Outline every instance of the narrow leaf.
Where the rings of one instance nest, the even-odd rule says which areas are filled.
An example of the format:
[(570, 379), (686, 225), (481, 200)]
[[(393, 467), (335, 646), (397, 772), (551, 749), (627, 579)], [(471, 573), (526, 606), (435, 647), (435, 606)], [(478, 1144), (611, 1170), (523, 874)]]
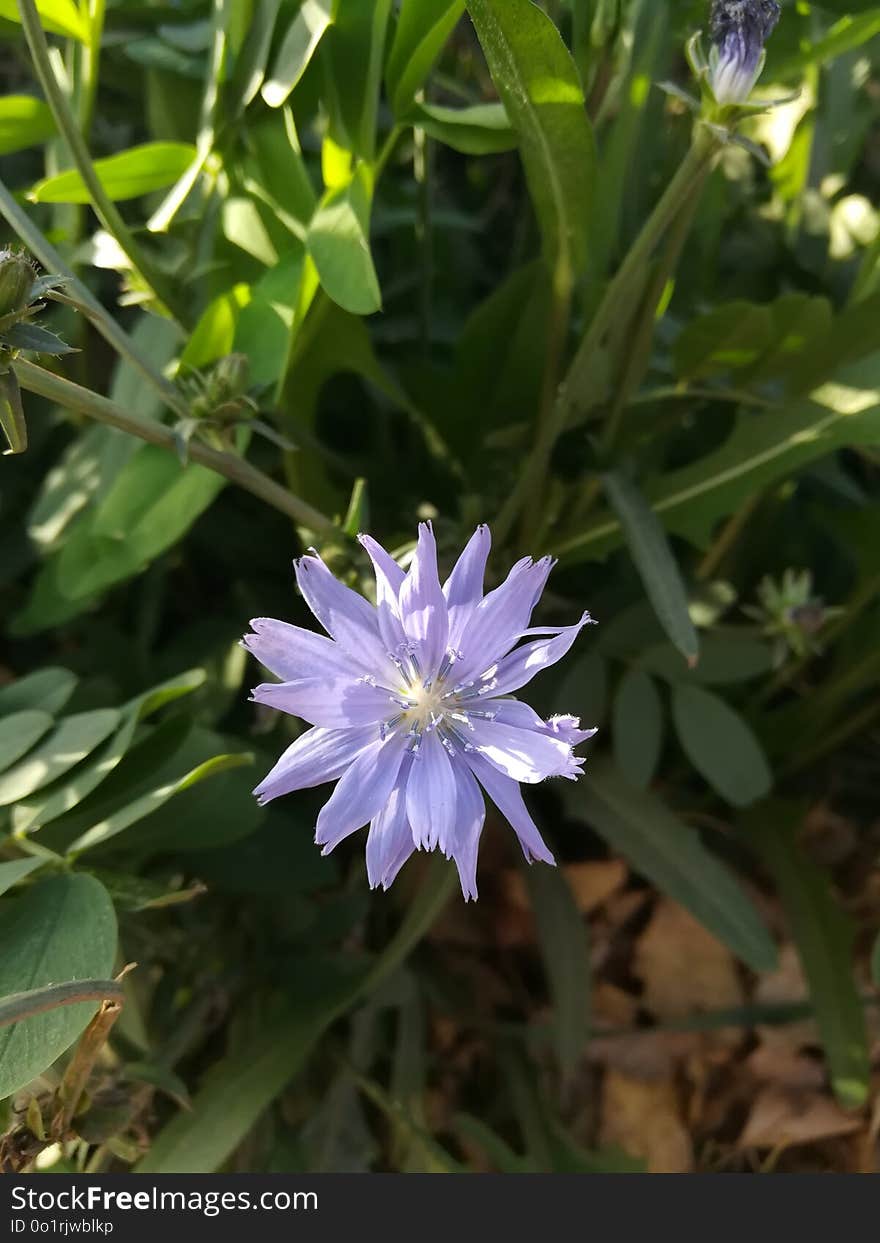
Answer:
[(648, 792), (636, 790), (607, 761), (593, 760), (585, 779), (564, 793), (570, 813), (586, 822), (664, 893), (688, 909), (711, 932), (755, 971), (772, 970), (776, 962), (776, 948), (757, 910), (727, 867), (704, 846), (697, 831), (683, 823), (658, 799)]
[(658, 619), (672, 642), (691, 665), (696, 663), (699, 651), (698, 637), (689, 615), (687, 597), (678, 566), (671, 552), (664, 530), (648, 503), (634, 484), (617, 472), (609, 472), (603, 478), (606, 492), (619, 520), (635, 564)]
[(777, 802), (761, 809), (747, 823), (750, 840), (773, 874), (810, 988), (810, 993), (828, 1062), (833, 1090), (844, 1107), (862, 1106), (868, 1095), (869, 1061), (864, 1011), (857, 989), (853, 967), (854, 927), (832, 892), (827, 875), (804, 855), (796, 842), (797, 814), (791, 806)]
[(588, 247), (587, 241), (595, 179), (595, 148), (577, 68), (552, 20), (529, 0), (470, 0), (467, 5), (497, 89), (519, 138), (527, 181), (541, 229), (547, 260), (564, 282), (573, 280), (586, 266)]
[(622, 679), (615, 697), (612, 716), (614, 753), (618, 767), (632, 785), (643, 789), (648, 786), (653, 778), (660, 755), (663, 735), (663, 709), (659, 694), (652, 678), (642, 670), (628, 670)]
[[(171, 142), (153, 142), (140, 145), (112, 156), (94, 161), (94, 169), (102, 186), (112, 201), (117, 202), (131, 199), (174, 184), (196, 158), (196, 148), (191, 144)], [(89, 192), (77, 170), (68, 170), (36, 183), (28, 196), (35, 202), (70, 203), (88, 204), (91, 200)]]

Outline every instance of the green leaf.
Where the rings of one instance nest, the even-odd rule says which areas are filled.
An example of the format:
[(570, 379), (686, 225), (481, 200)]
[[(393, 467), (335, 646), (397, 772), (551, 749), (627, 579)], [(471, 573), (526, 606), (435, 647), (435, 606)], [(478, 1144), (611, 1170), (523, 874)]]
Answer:
[(281, 106), (285, 102), (305, 71), (323, 35), (333, 20), (334, 0), (302, 0), (299, 10), (287, 30), (277, 54), (271, 73), (263, 83), (261, 93), (266, 104), (273, 108)]
[(734, 806), (744, 807), (766, 796), (772, 788), (773, 776), (760, 744), (745, 720), (720, 697), (699, 687), (682, 685), (674, 687), (672, 701), (673, 717), (682, 747), (696, 769), (718, 793)]
[(345, 310), (358, 315), (371, 314), (381, 308), (381, 294), (368, 243), (371, 194), (369, 175), (361, 165), (347, 185), (328, 191), (322, 199), (309, 227), (306, 240), (307, 248), (314, 262), (323, 288), (332, 299)]
[(0, 689), (0, 715), (15, 712), (26, 708), (40, 710), (55, 715), (62, 709), (74, 691), (77, 681), (76, 675), (64, 668), (48, 667), (18, 679)]
[(632, 669), (625, 673), (618, 688), (613, 707), (613, 739), (615, 760), (619, 769), (633, 786), (644, 789), (650, 785), (659, 760), (663, 737), (663, 712), (661, 700), (653, 679), (642, 670)]
[(405, 118), (407, 124), (420, 127), (429, 135), (453, 149), (465, 154), (482, 155), (506, 151), (514, 148), (518, 142), (503, 105), (499, 103), (480, 104), (462, 108), (453, 108), (423, 103), (410, 106)]
[(99, 709), (93, 711), (76, 714), (63, 718), (43, 742), (15, 765), (0, 776), (0, 806), (6, 806), (24, 798), (53, 781), (89, 755), (115, 728), (119, 720), (119, 713), (114, 709)]
[[(41, 882), (0, 908), (0, 943), (4, 948), (0, 961), (0, 996), (31, 990), (64, 980), (107, 978), (112, 971), (116, 950), (116, 924), (111, 901), (102, 886), (91, 876), (66, 873)], [(0, 1099), (18, 1090), (48, 1068), (77, 1039), (97, 1008), (92, 1002), (67, 1006), (29, 1019), (0, 1031)]]
[[(748, 496), (812, 461), (844, 446), (880, 444), (880, 401), (876, 384), (876, 357), (849, 369), (814, 391), (809, 399), (791, 402), (777, 409), (739, 415), (735, 430), (721, 448), (686, 467), (669, 473), (645, 490), (654, 514), (669, 528), (703, 548), (709, 543), (717, 520), (738, 508)], [(612, 514), (603, 514), (582, 531), (558, 543), (551, 551), (566, 565), (589, 558), (601, 558), (622, 539), (621, 521)]]
[[(87, 43), (90, 37), (88, 26), (73, 0), (35, 0), (37, 11), (44, 29), (48, 32), (74, 38)], [(20, 16), (16, 0), (0, 0), (0, 18), (20, 24)]]
[(133, 801), (91, 828), (72, 842), (67, 851), (68, 856), (75, 858), (87, 851), (106, 842), (136, 822), (155, 812), (171, 799), (204, 779), (233, 768), (252, 764), (253, 756), (248, 753), (218, 755), (200, 764), (174, 781), (158, 786)]
[(255, 97), (263, 83), (274, 30), (281, 0), (257, 0), (246, 39), (236, 60), (232, 80), (229, 87), (229, 113), (236, 117)]
[(748, 821), (749, 838), (774, 877), (807, 979), (829, 1068), (833, 1090), (844, 1108), (860, 1107), (868, 1097), (869, 1059), (864, 1013), (853, 969), (854, 926), (832, 892), (827, 875), (802, 853), (795, 838), (800, 815), (792, 806), (777, 802), (760, 809)]
[(70, 346), (54, 333), (32, 323), (20, 322), (15, 324), (4, 333), (5, 343), (14, 349), (29, 351), (56, 356), (61, 356), (69, 353), (78, 352), (75, 347)]
[(880, 987), (880, 936), (879, 934), (874, 944), (871, 959), (871, 970), (873, 982), (876, 986)]
[(448, 899), (456, 880), (448, 862), (435, 855), (430, 861), (417, 896), (397, 932), (373, 966), (346, 980), (328, 978), (321, 994), (309, 1001), (301, 1000), (295, 1012), (287, 1009), (264, 1022), (261, 1034), (238, 1053), (230, 1055), (213, 1068), (208, 1081), (194, 1099), (192, 1113), (178, 1116), (162, 1131), (150, 1151), (136, 1167), (136, 1173), (207, 1173), (219, 1169), (272, 1101), (300, 1069), (321, 1035), (334, 1020), (353, 1006), (360, 997), (374, 989), (396, 969), (432, 923)]
[(772, 970), (776, 962), (776, 948), (756, 908), (726, 866), (704, 846), (697, 831), (682, 823), (660, 800), (648, 792), (632, 788), (607, 760), (592, 760), (587, 777), (563, 795), (571, 815), (586, 822), (662, 892), (688, 909), (703, 925), (755, 971)]
[(399, 118), (405, 114), (422, 85), (464, 10), (464, 0), (403, 0), (385, 71), (385, 81), (393, 113)]
[(329, 136), (337, 146), (372, 164), (375, 154), (378, 108), (387, 31), (392, 5), (391, 0), (372, 0), (372, 4), (344, 3), (337, 6), (334, 22), (320, 49), (325, 87), (323, 99), (330, 118)]
[(183, 466), (175, 456), (159, 446), (142, 445), (118, 474), (110, 492), (79, 524), (58, 553), (58, 587), (69, 600), (88, 598), (139, 572), (185, 534), (197, 518), (209, 507), (226, 482), (223, 476), (194, 463)]
[(0, 718), (0, 774), (22, 756), (46, 733), (53, 723), (53, 717), (45, 712), (37, 710), (26, 710)]
[(94, 752), (87, 762), (80, 766), (69, 780), (52, 784), (31, 797), (17, 803), (12, 812), (12, 823), (15, 834), (33, 832), (74, 808), (104, 781), (117, 766), (128, 751), (140, 723), (168, 703), (195, 690), (205, 682), (204, 670), (196, 669), (180, 675), (138, 696), (121, 708), (121, 724), (104, 746)]
[(715, 374), (744, 369), (755, 364), (768, 348), (773, 334), (773, 319), (769, 308), (741, 300), (720, 306), (694, 320), (685, 327), (676, 341), (673, 352), (676, 373), (681, 379), (694, 380)]
[(122, 996), (122, 988), (113, 980), (81, 979), (69, 981), (6, 996), (0, 999), (0, 1027), (4, 1027), (24, 1020), (36, 1014), (44, 1013), (63, 1006), (79, 1004), (83, 999), (99, 1001)]
[(683, 664), (677, 651), (668, 643), (650, 645), (637, 653), (636, 659), (639, 667), (674, 683), (721, 685), (748, 681), (772, 670), (773, 654), (769, 644), (754, 639), (734, 637), (710, 633), (701, 635), (699, 663), (692, 669)]
[(44, 864), (44, 860), (39, 858), (26, 858), (12, 861), (0, 863), (0, 896), (6, 892), (31, 872)]
[(0, 98), (0, 156), (45, 143), (55, 135), (55, 126), (51, 111), (43, 101), (28, 95), (8, 95)]
[(528, 0), (470, 0), (468, 7), (498, 92), (519, 138), (526, 177), (542, 233), (545, 255), (551, 267), (567, 285), (585, 269), (588, 253), (588, 237), (595, 177), (595, 147), (578, 72), (559, 34), (549, 17)]
[[(880, 8), (874, 7), (867, 12), (844, 16), (828, 30), (824, 36), (802, 47), (798, 53), (781, 63), (772, 65), (774, 79), (785, 79), (800, 74), (809, 66), (823, 64), (862, 46), (880, 34)], [(857, 7), (850, 0), (849, 9)]]
[(0, 427), (9, 447), (3, 450), (3, 455), (23, 453), (27, 448), (28, 441), (27, 426), (24, 415), (19, 384), (14, 372), (8, 369), (0, 370)]
[(555, 1048), (563, 1080), (570, 1082), (578, 1067), (588, 1038), (590, 1018), (590, 961), (587, 929), (564, 874), (555, 868), (531, 866), (525, 868), (525, 878), (533, 909), (553, 1007), (553, 1028)]
[(233, 351), (236, 327), (242, 310), (250, 301), (250, 287), (241, 283), (219, 295), (209, 303), (197, 322), (180, 358), (180, 367), (202, 368)]
[(620, 522), (634, 562), (658, 619), (672, 642), (690, 664), (696, 664), (699, 652), (699, 641), (689, 614), (687, 597), (678, 566), (672, 554), (661, 524), (638, 488), (624, 476), (615, 472), (603, 475), (605, 490)]
[[(135, 198), (174, 184), (196, 157), (196, 148), (190, 144), (171, 142), (153, 142), (140, 145), (106, 158), (94, 161), (94, 168), (103, 188), (113, 202), (117, 202)], [(79, 173), (74, 170), (68, 170), (38, 182), (29, 193), (29, 198), (35, 202), (68, 203), (88, 204), (92, 199)]]
[(305, 250), (300, 243), (288, 252), (252, 287), (250, 299), (239, 315), (234, 338), (235, 349), (248, 355), (252, 382), (257, 385), (277, 383), (286, 368), (292, 342), (308, 308), (309, 290)]

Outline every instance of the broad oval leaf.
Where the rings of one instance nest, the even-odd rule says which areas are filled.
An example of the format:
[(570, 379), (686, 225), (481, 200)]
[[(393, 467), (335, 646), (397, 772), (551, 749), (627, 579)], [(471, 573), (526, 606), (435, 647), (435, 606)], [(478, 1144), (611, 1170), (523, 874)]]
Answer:
[(755, 906), (725, 864), (704, 846), (697, 831), (681, 822), (656, 796), (630, 786), (612, 764), (600, 759), (592, 761), (588, 773), (582, 781), (563, 792), (567, 808), (573, 816), (590, 824), (606, 841), (664, 893), (685, 907), (735, 954), (756, 971), (772, 970), (776, 963), (776, 947)]
[(53, 725), (53, 717), (45, 712), (37, 710), (26, 710), (0, 718), (0, 773), (22, 757)]
[[(15, 899), (5, 901), (0, 909), (0, 943), (4, 948), (0, 961), (0, 996), (27, 991), (60, 981), (108, 977), (112, 971), (116, 950), (116, 922), (112, 904), (103, 886), (90, 875), (68, 873), (45, 880)], [(0, 1031), (0, 1099), (18, 1090), (48, 1068), (76, 1040), (97, 1008), (92, 1002), (67, 1006), (23, 1021)]]
[(31, 857), (12, 861), (0, 863), (0, 896), (37, 868), (44, 865), (44, 859)]
[(695, 663), (699, 652), (698, 638), (689, 614), (687, 597), (678, 566), (674, 558), (662, 526), (650, 506), (637, 487), (626, 477), (616, 472), (610, 472), (603, 476), (604, 486), (610, 502), (618, 517), (634, 562), (659, 621), (672, 642), (690, 664)]
[(745, 720), (720, 697), (699, 687), (682, 685), (674, 687), (672, 703), (674, 721), (683, 749), (694, 766), (712, 787), (734, 806), (745, 807), (768, 794), (773, 784), (772, 772), (759, 742)]
[(44, 143), (55, 134), (55, 125), (51, 111), (43, 101), (28, 95), (8, 95), (0, 98), (0, 156)]
[[(89, 42), (89, 28), (73, 0), (34, 0), (43, 28), (48, 32), (74, 38), (82, 42)], [(0, 18), (20, 24), (21, 20), (16, 0), (0, 0)]]
[[(117, 202), (135, 198), (174, 184), (196, 158), (196, 148), (191, 144), (171, 142), (153, 142), (140, 145), (115, 155), (94, 161), (94, 169), (103, 188), (112, 201)], [(79, 173), (74, 170), (68, 170), (36, 183), (28, 197), (35, 202), (68, 203), (86, 204), (91, 202), (91, 196)]]
[(588, 236), (595, 177), (595, 146), (578, 71), (553, 21), (529, 0), (470, 0), (467, 5), (497, 89), (519, 138), (526, 176), (543, 237), (545, 256), (565, 282), (573, 279), (585, 269), (588, 255)]
[(0, 688), (0, 715), (27, 709), (35, 709), (54, 715), (62, 709), (76, 687), (77, 679), (75, 673), (60, 667), (46, 667)]
[(323, 197), (309, 226), (306, 243), (324, 290), (342, 308), (354, 314), (367, 315), (381, 309), (381, 294), (368, 243), (371, 193), (367, 171), (360, 167), (347, 185), (330, 191)]
[(26, 797), (71, 769), (88, 755), (109, 736), (119, 723), (119, 712), (114, 709), (100, 709), (71, 715), (59, 721), (56, 727), (40, 745), (0, 776), (0, 806), (6, 806)]
[(663, 737), (663, 710), (661, 700), (653, 679), (642, 670), (632, 669), (625, 674), (618, 688), (613, 707), (613, 739), (615, 759), (620, 770), (633, 785), (639, 788), (646, 788), (653, 778), (660, 755)]

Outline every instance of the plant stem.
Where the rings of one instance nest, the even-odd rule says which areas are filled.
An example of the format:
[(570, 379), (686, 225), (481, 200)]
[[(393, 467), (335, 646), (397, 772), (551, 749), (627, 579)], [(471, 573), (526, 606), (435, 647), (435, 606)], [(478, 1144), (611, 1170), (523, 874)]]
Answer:
[(103, 227), (113, 236), (127, 256), (136, 272), (154, 294), (177, 318), (185, 320), (186, 316), (181, 314), (181, 304), (171, 283), (142, 252), (118, 210), (105, 191), (96, 173), (86, 144), (52, 68), (47, 41), (33, 0), (18, 0), (19, 12), (35, 70), (60, 133), (66, 142), (75, 165), (89, 193), (92, 206)]
[(67, 1137), (74, 1116), (96, 1062), (123, 1007), (124, 999), (120, 996), (113, 998), (109, 997), (102, 1001), (100, 1007), (83, 1033), (56, 1092), (56, 1099), (60, 1106), (59, 1112), (52, 1121), (52, 1129), (55, 1137), (62, 1140)]
[[(131, 415), (110, 400), (19, 357), (12, 365), (21, 387), (86, 416), (173, 452), (177, 452), (177, 441), (172, 430), (160, 423)], [(216, 450), (194, 440), (189, 446), (189, 455), (192, 460), (223, 476), (297, 522), (314, 531), (336, 531), (335, 524), (319, 511), (277, 483), (243, 458), (231, 453)]]
[[(131, 338), (118, 324), (86, 286), (64, 262), (58, 253), (19, 205), (4, 184), (0, 181), (0, 212), (27, 248), (38, 260), (47, 273), (65, 276), (76, 296), (72, 301), (86, 315), (112, 348), (145, 378), (169, 407), (184, 415), (188, 413), (188, 407), (177, 389), (157, 371), (141, 353)], [(54, 294), (55, 301), (64, 302), (65, 296)]]
[[(528, 497), (543, 494), (543, 483), (556, 441), (568, 426), (582, 422), (600, 399), (603, 385), (594, 379), (593, 372), (601, 372), (601, 364), (608, 363), (606, 345), (610, 337), (623, 342), (645, 291), (646, 270), (652, 255), (681, 211), (686, 210), (692, 197), (698, 196), (720, 146), (720, 139), (703, 125), (697, 125), (687, 154), (608, 287), (591, 321), (556, 397), (550, 416), (539, 430), (533, 452), (495, 524), (497, 529), (507, 532)], [(613, 383), (613, 376), (607, 376), (606, 383)]]

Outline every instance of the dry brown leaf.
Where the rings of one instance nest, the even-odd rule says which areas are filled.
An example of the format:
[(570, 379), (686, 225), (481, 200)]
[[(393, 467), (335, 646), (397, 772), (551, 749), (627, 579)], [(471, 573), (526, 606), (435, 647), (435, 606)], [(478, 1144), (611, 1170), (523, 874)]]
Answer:
[(565, 865), (562, 869), (568, 881), (579, 910), (584, 914), (589, 914), (601, 906), (626, 883), (628, 870), (624, 862), (618, 858), (605, 861), (584, 862)]
[(823, 1063), (777, 1044), (762, 1042), (746, 1059), (746, 1067), (758, 1080), (780, 1086), (807, 1089), (820, 1089), (826, 1081), (826, 1073)]
[(671, 1081), (646, 1082), (609, 1069), (604, 1077), (601, 1106), (600, 1143), (605, 1146), (618, 1146), (631, 1155), (645, 1159), (650, 1173), (676, 1173), (691, 1172), (694, 1161), (691, 1139), (681, 1120), (675, 1089)]
[(682, 907), (664, 898), (658, 904), (646, 929), (637, 942), (633, 969), (644, 985), (643, 1004), (660, 1019), (671, 1020), (685, 1018), (697, 1012), (738, 1007), (744, 1000), (744, 989), (731, 953)]
[(783, 1148), (810, 1143), (835, 1137), (853, 1134), (866, 1126), (863, 1116), (847, 1113), (828, 1096), (815, 1091), (794, 1089), (773, 1085), (763, 1089), (755, 1099), (738, 1142), (739, 1148)]
[(596, 1036), (587, 1045), (587, 1055), (590, 1060), (627, 1075), (646, 1080), (667, 1080), (682, 1062), (705, 1051), (704, 1036), (700, 1033), (671, 1032), (647, 1030), (616, 1036)]

